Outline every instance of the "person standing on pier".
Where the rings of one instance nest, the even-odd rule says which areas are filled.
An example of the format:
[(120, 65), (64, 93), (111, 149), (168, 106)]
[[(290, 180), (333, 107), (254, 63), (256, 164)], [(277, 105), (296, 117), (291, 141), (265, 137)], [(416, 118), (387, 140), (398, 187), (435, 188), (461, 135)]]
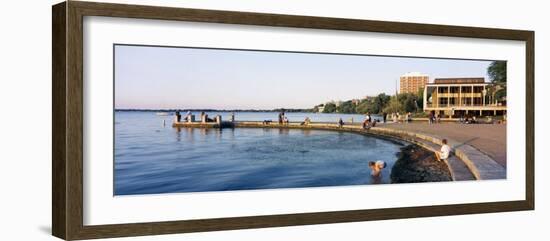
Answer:
[(385, 112), (383, 112), (383, 123), (386, 123), (387, 117), (387, 113)]
[(338, 125), (339, 128), (342, 128), (344, 124), (343, 120), (341, 119), (343, 118), (339, 118)]
[(181, 120), (181, 115), (179, 111), (177, 111), (175, 112), (176, 118), (176, 122), (180, 122)]

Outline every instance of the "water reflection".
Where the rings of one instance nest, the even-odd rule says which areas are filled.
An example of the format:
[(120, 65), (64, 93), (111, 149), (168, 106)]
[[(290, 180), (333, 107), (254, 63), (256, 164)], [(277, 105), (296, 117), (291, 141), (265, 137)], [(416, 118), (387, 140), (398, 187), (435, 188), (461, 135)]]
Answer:
[[(352, 133), (329, 131), (268, 128), (203, 129), (166, 127), (159, 129), (159, 117), (146, 113), (136, 113), (116, 112), (115, 119), (118, 124), (115, 128), (115, 195), (161, 193), (262, 189), (277, 188), (314, 187), (389, 183), (389, 173), (396, 158), (395, 153), (399, 151), (399, 146), (384, 140)], [(388, 165), (382, 172), (381, 177), (371, 177), (368, 161), (384, 160)]]

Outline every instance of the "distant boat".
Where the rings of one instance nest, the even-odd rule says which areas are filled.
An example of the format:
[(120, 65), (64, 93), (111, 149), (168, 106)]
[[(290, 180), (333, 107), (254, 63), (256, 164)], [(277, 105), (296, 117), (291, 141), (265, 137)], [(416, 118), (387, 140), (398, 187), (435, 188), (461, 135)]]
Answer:
[(166, 116), (171, 115), (167, 112), (157, 112), (156, 115), (159, 116)]

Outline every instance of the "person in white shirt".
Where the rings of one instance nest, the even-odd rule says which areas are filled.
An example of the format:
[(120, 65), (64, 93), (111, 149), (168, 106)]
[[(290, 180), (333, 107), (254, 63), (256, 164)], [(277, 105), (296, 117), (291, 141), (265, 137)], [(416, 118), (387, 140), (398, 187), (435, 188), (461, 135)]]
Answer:
[(438, 155), (436, 155), (439, 161), (444, 161), (448, 159), (450, 155), (451, 149), (451, 147), (447, 144), (447, 140), (445, 139), (443, 139), (442, 142), (443, 144), (441, 148), (440, 152), (436, 153)]

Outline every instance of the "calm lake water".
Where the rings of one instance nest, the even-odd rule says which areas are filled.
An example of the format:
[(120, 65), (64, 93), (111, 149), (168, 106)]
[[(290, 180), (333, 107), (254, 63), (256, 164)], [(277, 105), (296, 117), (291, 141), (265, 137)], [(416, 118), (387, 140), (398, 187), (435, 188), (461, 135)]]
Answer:
[[(225, 129), (208, 129), (176, 128), (170, 127), (174, 116), (159, 116), (152, 112), (122, 112), (115, 112), (115, 158), (114, 171), (115, 195), (146, 194), (215, 191), (332, 186), (390, 183), (389, 174), (401, 146), (385, 140), (352, 133), (314, 130), (245, 128)], [(345, 120), (352, 117), (362, 119), (362, 115), (287, 113), (289, 121), (302, 121), (307, 114), (314, 121), (325, 121), (332, 122), (340, 116)], [(254, 120), (277, 119), (277, 113), (236, 113), (236, 120)], [(368, 161), (384, 160), (388, 164), (380, 179), (371, 177)], [(230, 113), (221, 113), (224, 117)], [(163, 127), (163, 120), (167, 123)], [(215, 112), (208, 115), (214, 116)]]

